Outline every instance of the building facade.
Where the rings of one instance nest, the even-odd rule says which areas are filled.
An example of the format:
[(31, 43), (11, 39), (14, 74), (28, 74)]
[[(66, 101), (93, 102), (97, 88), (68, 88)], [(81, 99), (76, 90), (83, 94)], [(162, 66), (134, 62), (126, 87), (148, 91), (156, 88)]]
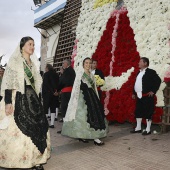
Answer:
[(64, 10), (66, 4), (66, 0), (51, 0), (47, 1), (41, 0), (41, 4), (34, 12), (34, 27), (36, 27), (39, 31), (41, 34), (41, 47), (40, 51), (41, 59), (41, 71), (44, 71), (45, 69), (45, 65), (48, 64), (52, 64), (53, 66), (54, 59), (59, 37), (62, 20), (63, 20)]

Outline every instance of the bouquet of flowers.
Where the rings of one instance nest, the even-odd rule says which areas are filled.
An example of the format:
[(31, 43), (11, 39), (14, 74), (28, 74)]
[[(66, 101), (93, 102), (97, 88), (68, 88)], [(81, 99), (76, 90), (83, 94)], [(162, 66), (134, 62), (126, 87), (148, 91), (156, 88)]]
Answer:
[(97, 87), (102, 86), (104, 85), (105, 81), (102, 79), (101, 78), (99, 75), (94, 75)]

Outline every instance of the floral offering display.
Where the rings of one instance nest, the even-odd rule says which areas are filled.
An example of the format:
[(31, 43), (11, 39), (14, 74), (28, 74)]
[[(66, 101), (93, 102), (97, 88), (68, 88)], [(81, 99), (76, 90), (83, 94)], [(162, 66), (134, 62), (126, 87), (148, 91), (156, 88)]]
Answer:
[(165, 84), (166, 83), (170, 82), (170, 68), (169, 66), (165, 73), (164, 80)]
[(80, 10), (80, 15), (78, 19), (78, 24), (76, 30), (76, 39), (78, 40), (77, 47), (77, 53), (75, 57), (74, 58), (74, 67), (76, 71), (82, 66), (82, 62), (84, 58), (89, 57), (91, 58), (96, 49), (104, 30), (106, 29), (106, 24), (109, 18), (110, 18), (110, 14), (115, 8), (117, 4), (116, 2), (108, 3), (107, 3), (101, 7), (95, 8), (94, 10), (94, 5), (96, 1), (97, 0), (82, 0), (82, 6)]
[[(145, 1), (137, 0), (124, 0), (126, 6), (128, 11), (128, 16), (130, 20), (130, 25), (134, 31), (135, 37), (134, 36), (137, 46), (137, 50), (139, 53), (141, 57), (148, 57), (150, 61), (150, 65), (149, 67), (157, 71), (163, 82), (165, 74), (165, 73), (169, 65), (166, 63), (169, 63), (170, 57), (170, 48), (169, 44), (170, 32), (169, 28), (170, 20), (170, 5), (169, 0), (149, 0)], [(160, 88), (158, 92), (157, 93), (157, 106), (164, 106), (164, 99), (163, 94), (162, 92), (165, 87), (165, 83), (162, 83)]]
[[(164, 77), (164, 82), (166, 83), (170, 82), (170, 66), (169, 66), (166, 71)], [(169, 22), (168, 29), (170, 33), (170, 24)], [(169, 40), (169, 48), (170, 46), (170, 38)], [(168, 64), (170, 64), (169, 62)]]
[(105, 78), (105, 85), (101, 89), (107, 92), (103, 94), (104, 99), (104, 103), (105, 113), (108, 120), (118, 121), (122, 123), (125, 121), (135, 122), (134, 117), (135, 102), (132, 98), (133, 87), (135, 81), (135, 77), (138, 71), (138, 63), (140, 59), (139, 53), (137, 52), (135, 43), (133, 30), (130, 26), (129, 18), (127, 16), (127, 12), (126, 8), (122, 8), (119, 10), (113, 10), (107, 23), (106, 29), (103, 34), (96, 50), (92, 57), (94, 59), (98, 60), (98, 67), (104, 72)]
[(94, 8), (102, 7), (104, 5), (108, 3), (117, 2), (119, 1), (117, 0), (96, 0), (94, 4)]
[(77, 39), (74, 41), (75, 45), (73, 46), (73, 50), (71, 58), (71, 64), (73, 68), (74, 66), (74, 58), (76, 57), (77, 53), (77, 46), (78, 40)]
[[(135, 101), (131, 98), (137, 72), (139, 71), (138, 64), (140, 57), (148, 57), (150, 60), (150, 68), (155, 69), (163, 81), (163, 79), (168, 66), (169, 47), (168, 43), (169, 39), (168, 24), (170, 20), (169, 9), (167, 0), (161, 1), (160, 0), (156, 1), (150, 0), (146, 1), (134, 0), (125, 0), (125, 6), (118, 10), (116, 8), (117, 0), (82, 0), (82, 6), (76, 32), (76, 39), (72, 59), (72, 63), (77, 72), (82, 66), (82, 62), (84, 58), (89, 57), (98, 61), (98, 68), (103, 71), (105, 78), (104, 85), (100, 88), (103, 92), (103, 102), (106, 116), (108, 120), (121, 122), (122, 123), (126, 121), (133, 122), (135, 121), (134, 115), (135, 105)], [(165, 83), (162, 83), (160, 90), (158, 91), (157, 98), (155, 96), (155, 103), (159, 106), (163, 106), (164, 104), (162, 91), (165, 87)], [(155, 107), (155, 113), (153, 117), (153, 122), (161, 122), (162, 108), (158, 107)]]

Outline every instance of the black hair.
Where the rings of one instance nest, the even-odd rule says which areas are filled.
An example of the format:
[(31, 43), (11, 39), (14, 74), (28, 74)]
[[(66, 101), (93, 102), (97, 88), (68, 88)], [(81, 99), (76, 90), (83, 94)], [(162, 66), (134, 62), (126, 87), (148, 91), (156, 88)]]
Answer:
[(23, 47), (27, 41), (32, 40), (34, 41), (34, 39), (28, 36), (27, 37), (23, 37), (20, 42), (20, 50), (21, 52)]
[(1, 69), (5, 71), (5, 68), (1, 67), (0, 68)]
[(83, 60), (83, 66), (84, 68), (84, 64), (86, 60), (91, 60), (91, 58), (87, 57)]
[(52, 65), (50, 64), (46, 64), (46, 69), (47, 67), (48, 71), (54, 71), (54, 69)]
[(92, 63), (94, 62), (98, 62), (97, 63), (99, 62), (95, 59), (92, 59)]
[(145, 57), (140, 58), (142, 59), (145, 64), (146, 62), (148, 67), (149, 65), (149, 59)]

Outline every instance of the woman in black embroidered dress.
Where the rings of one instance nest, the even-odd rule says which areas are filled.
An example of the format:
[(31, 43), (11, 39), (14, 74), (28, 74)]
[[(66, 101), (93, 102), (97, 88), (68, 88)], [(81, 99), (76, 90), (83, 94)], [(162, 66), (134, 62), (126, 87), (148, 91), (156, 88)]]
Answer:
[[(90, 68), (91, 70), (91, 59), (86, 57), (83, 61), (83, 71), (79, 78), (78, 79), (79, 75), (76, 74), (77, 78), (75, 80), (71, 98), (67, 111), (62, 130), (62, 134), (71, 137), (75, 138), (79, 138), (79, 140), (85, 143), (88, 143), (88, 139), (93, 139), (95, 145), (99, 145), (100, 146), (104, 144), (104, 142), (100, 140), (99, 139), (107, 136), (108, 128), (106, 120), (104, 114), (104, 110), (102, 104), (100, 103), (94, 77), (91, 73)], [(77, 98), (77, 101), (74, 100)]]
[(7, 66), (2, 84), (2, 89), (1, 91), (5, 99), (1, 103), (1, 108), (2, 112), (0, 116), (0, 167), (11, 168), (33, 168), (37, 170), (43, 170), (42, 164), (46, 163), (47, 160), (50, 156), (50, 142), (48, 128), (48, 123), (45, 115), (43, 111), (42, 105), (38, 97), (40, 90), (42, 80), (38, 70), (37, 60), (34, 55), (34, 40), (30, 37), (23, 37), (20, 42), (19, 46), (13, 54), (10, 59)]

